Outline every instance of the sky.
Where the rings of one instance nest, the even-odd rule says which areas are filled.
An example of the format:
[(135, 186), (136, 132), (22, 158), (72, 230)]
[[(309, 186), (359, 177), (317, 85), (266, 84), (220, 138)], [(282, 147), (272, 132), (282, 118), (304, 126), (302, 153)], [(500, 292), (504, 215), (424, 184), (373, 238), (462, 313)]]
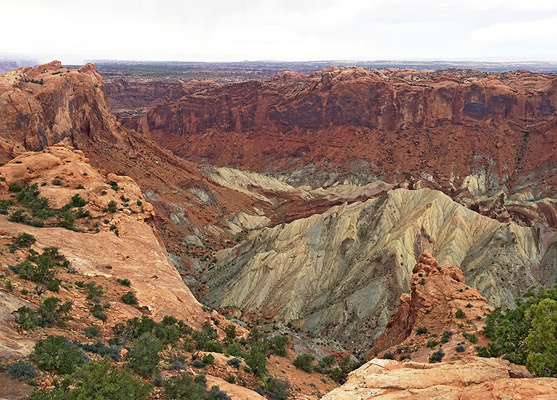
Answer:
[(408, 60), (557, 61), (557, 0), (289, 0), (281, 1), (259, 0), (109, 0), (0, 0), (0, 9), (2, 14), (0, 56), (30, 57), (42, 62), (58, 59), (67, 64), (79, 64), (85, 60), (216, 61), (269, 60), (294, 61), (323, 60)]

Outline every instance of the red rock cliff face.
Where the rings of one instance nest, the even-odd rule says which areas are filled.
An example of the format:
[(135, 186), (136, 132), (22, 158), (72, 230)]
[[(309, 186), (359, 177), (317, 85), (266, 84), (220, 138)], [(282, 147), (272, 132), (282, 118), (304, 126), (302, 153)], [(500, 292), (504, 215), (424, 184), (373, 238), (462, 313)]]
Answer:
[(273, 169), (311, 164), (320, 165), (325, 157), (336, 167), (355, 159), (364, 159), (375, 165), (377, 173), (412, 172), (425, 171), (449, 179), (449, 174), (466, 175), (475, 164), (494, 169), (500, 177), (513, 175), (515, 170), (522, 174), (555, 161), (557, 129), (557, 77), (552, 74), (532, 74), (525, 71), (491, 75), (470, 71), (421, 72), (409, 70), (367, 70), (360, 68), (331, 68), (309, 75), (284, 74), (268, 82), (248, 82), (229, 85), (185, 96), (176, 102), (156, 107), (142, 116), (124, 120), (125, 124), (147, 134), (179, 154), (191, 158), (223, 164), (233, 164), (257, 170)]
[[(26, 67), (6, 73), (0, 77), (0, 137), (5, 139), (2, 145), (5, 159), (26, 149), (33, 150), (40, 149), (66, 139), (77, 147), (83, 147), (84, 141), (107, 141), (115, 143), (122, 139), (122, 133), (119, 124), (111, 113), (104, 99), (104, 88), (102, 79), (91, 63), (76, 70), (63, 68), (58, 60), (51, 63), (31, 68)], [(11, 141), (12, 145), (6, 143)]]

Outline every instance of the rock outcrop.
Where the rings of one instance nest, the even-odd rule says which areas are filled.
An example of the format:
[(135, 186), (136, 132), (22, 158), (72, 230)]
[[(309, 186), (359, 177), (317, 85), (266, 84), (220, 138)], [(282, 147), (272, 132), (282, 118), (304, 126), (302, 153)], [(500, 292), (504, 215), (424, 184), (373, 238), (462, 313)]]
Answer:
[(300, 326), (317, 335), (337, 339), (349, 346), (365, 350), (383, 333), (390, 317), (398, 308), (400, 295), (408, 290), (413, 268), (423, 250), (429, 250), (441, 263), (460, 266), (470, 285), (476, 288), (492, 305), (512, 305), (516, 297), (530, 286), (536, 284), (552, 284), (538, 267), (552, 257), (556, 236), (549, 230), (543, 245), (539, 246), (537, 229), (510, 223), (502, 223), (474, 212), (456, 203), (441, 192), (428, 189), (412, 190), (396, 189), (374, 199), (334, 207), (325, 212), (269, 228), (252, 231), (245, 240), (234, 247), (216, 253), (217, 262), (204, 273), (210, 289), (206, 301), (216, 307), (236, 307), (245, 312), (258, 313)]
[[(381, 174), (397, 181), (405, 172), (417, 176), (423, 172), (430, 174), (445, 187), (459, 187), (468, 175), (483, 172), (489, 189), (520, 187), (520, 178), (533, 175), (539, 178), (526, 183), (541, 193), (550, 193), (555, 184), (557, 121), (557, 79), (554, 74), (535, 74), (524, 71), (494, 74), (454, 70), (440, 71), (376, 70), (331, 67), (308, 76), (281, 76), (266, 82), (253, 81), (222, 86), (185, 96), (175, 102), (157, 106), (143, 115), (121, 120), (124, 124), (147, 135), (176, 153), (190, 159), (221, 165), (232, 165), (256, 171), (279, 172), (304, 170), (310, 165), (316, 171), (307, 182), (318, 187), (327, 178), (316, 179), (322, 171), (348, 176), (353, 175), (366, 182)], [(361, 162), (367, 165), (367, 171), (359, 171)]]
[[(90, 166), (82, 152), (61, 145), (46, 148), (42, 153), (24, 153), (0, 168), (0, 186), (5, 196), (9, 184), (26, 185), (37, 183), (41, 197), (48, 199), (50, 207), (60, 208), (71, 202), (72, 195), (78, 195), (88, 203), (83, 208), (91, 214), (84, 221), (84, 228), (81, 232), (57, 227), (36, 227), (8, 221), (7, 216), (0, 216), (0, 226), (10, 237), (25, 233), (33, 235), (40, 247), (57, 247), (71, 263), (77, 272), (85, 276), (102, 276), (130, 280), (139, 303), (147, 308), (153, 318), (160, 319), (166, 315), (172, 315), (199, 327), (206, 321), (206, 315), (201, 305), (193, 296), (172, 264), (164, 247), (150, 223), (153, 216), (152, 206), (146, 201), (136, 183), (129, 177), (104, 174)], [(117, 206), (117, 212), (112, 213), (105, 211), (112, 200)], [(111, 189), (116, 184), (118, 191)], [(55, 179), (60, 183), (52, 184)]]
[(514, 399), (526, 399), (547, 400), (552, 399), (557, 391), (557, 380), (552, 378), (531, 378), (524, 368), (501, 359), (486, 359), (474, 357), (464, 360), (434, 364), (427, 364), (412, 362), (401, 363), (396, 361), (375, 359), (349, 374), (347, 383), (324, 396), (323, 400), (389, 399), (436, 400)]
[(483, 345), (487, 340), (483, 337), (484, 317), (492, 309), (476, 289), (466, 285), (464, 275), (459, 268), (448, 265), (441, 265), (425, 250), (413, 270), (410, 285), (411, 293), (402, 293), (399, 309), (391, 318), (385, 331), (374, 345), (372, 353), (386, 352), (398, 358), (405, 357), (417, 361), (427, 362), (432, 352), (443, 348), (443, 360), (447, 361), (462, 358), (469, 354), (476, 354), (475, 344)]

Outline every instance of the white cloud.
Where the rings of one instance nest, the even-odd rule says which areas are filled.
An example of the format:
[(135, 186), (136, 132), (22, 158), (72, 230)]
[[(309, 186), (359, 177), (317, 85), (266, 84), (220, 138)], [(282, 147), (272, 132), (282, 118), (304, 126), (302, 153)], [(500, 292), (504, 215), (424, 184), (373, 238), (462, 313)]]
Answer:
[(0, 34), (4, 39), (0, 51), (6, 53), (22, 53), (39, 56), (43, 59), (60, 58), (65, 62), (99, 58), (157, 60), (214, 60), (271, 59), (294, 60), (321, 59), (477, 59), (495, 56), (510, 59), (542, 58), (556, 60), (557, 0), (361, 0), (345, 1), (323, 0), (289, 0), (283, 1), (261, 0), (183, 0), (99, 0), (95, 2), (78, 0), (3, 0), (0, 7), (3, 17)]

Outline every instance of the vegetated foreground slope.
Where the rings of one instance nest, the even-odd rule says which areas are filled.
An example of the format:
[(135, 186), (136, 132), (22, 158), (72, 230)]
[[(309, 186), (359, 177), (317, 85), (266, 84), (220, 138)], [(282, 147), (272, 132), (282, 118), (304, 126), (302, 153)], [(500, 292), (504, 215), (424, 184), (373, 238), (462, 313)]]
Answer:
[(368, 182), (378, 176), (398, 180), (407, 172), (415, 176), (426, 172), (445, 188), (458, 188), (466, 177), (474, 173), (481, 173), (489, 190), (506, 186), (510, 191), (518, 187), (531, 186), (539, 193), (550, 193), (555, 186), (555, 173), (557, 141), (557, 77), (553, 74), (537, 74), (521, 71), (498, 74), (481, 73), (468, 70), (426, 71), (402, 70), (373, 70), (331, 67), (307, 76), (286, 72), (267, 82), (252, 81), (221, 86), (188, 95), (176, 101), (154, 107), (143, 115), (122, 119), (124, 124), (144, 133), (175, 153), (193, 160), (285, 175), (290, 181), (318, 186), (333, 180), (349, 179), (358, 182)]

